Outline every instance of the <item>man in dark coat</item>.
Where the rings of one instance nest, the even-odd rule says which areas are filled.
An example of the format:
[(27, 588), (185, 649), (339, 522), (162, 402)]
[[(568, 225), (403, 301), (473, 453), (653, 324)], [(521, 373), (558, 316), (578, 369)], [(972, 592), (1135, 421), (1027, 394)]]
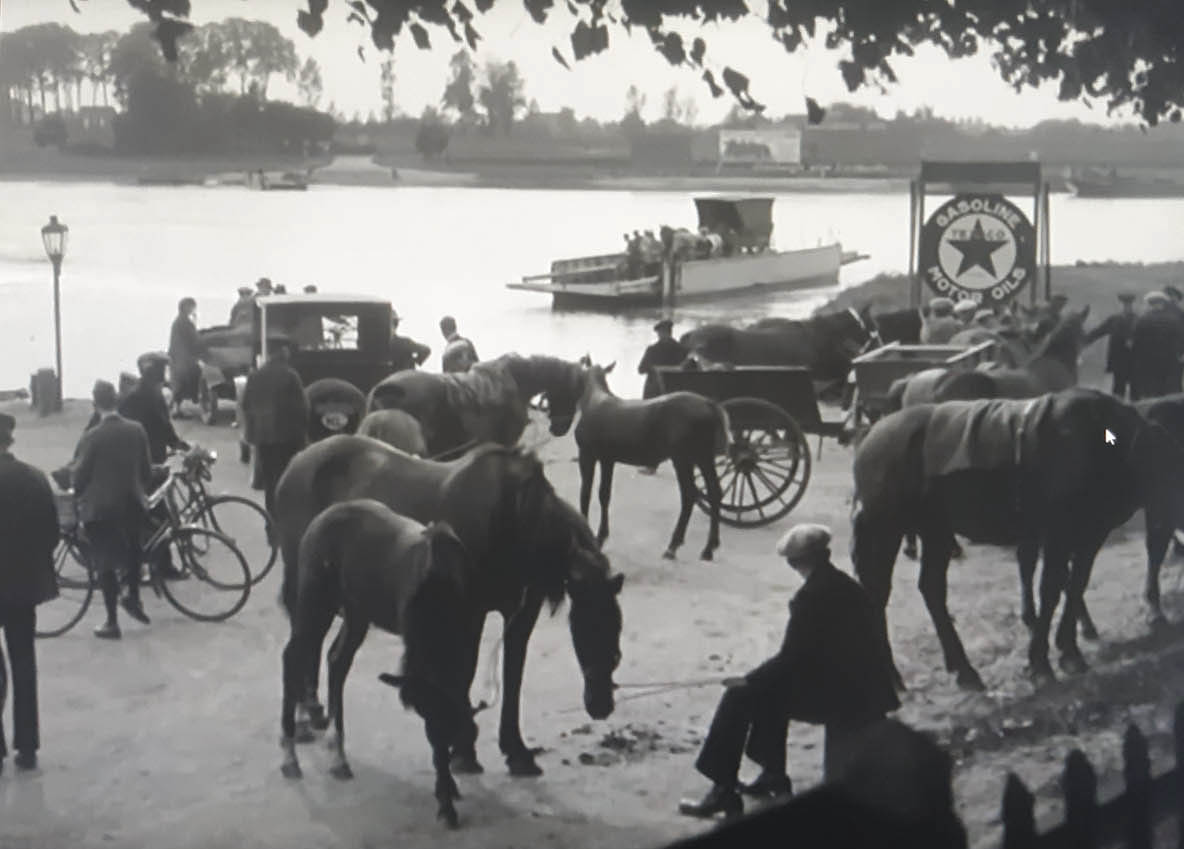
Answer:
[(170, 418), (167, 405), (162, 393), (169, 357), (161, 352), (149, 352), (140, 356), (137, 361), (140, 379), (119, 403), (118, 411), (123, 417), (141, 424), (148, 435), (152, 463), (164, 464), (169, 449), (188, 450), (189, 444), (179, 437)]
[(661, 319), (652, 328), (659, 339), (647, 347), (638, 365), (638, 373), (644, 375), (643, 398), (647, 399), (659, 396), (660, 389), (654, 368), (660, 366), (680, 366), (690, 353), (680, 342), (673, 338), (672, 329), (673, 325), (671, 319)]
[(1138, 317), (1133, 308), (1134, 293), (1121, 293), (1118, 298), (1122, 305), (1121, 311), (1108, 317), (1085, 336), (1085, 346), (1090, 344), (1106, 335), (1108, 339), (1106, 361), (1106, 371), (1112, 374), (1112, 393), (1126, 401), (1131, 375), (1131, 350), (1134, 326)]
[(187, 399), (197, 403), (200, 372), (199, 360), (203, 352), (203, 347), (194, 319), (196, 312), (196, 301), (189, 296), (179, 302), (178, 313), (171, 326), (168, 353), (170, 361), (172, 398), (175, 416), (180, 417), (183, 400)]
[(1184, 325), (1171, 313), (1169, 296), (1155, 290), (1145, 295), (1146, 311), (1136, 319), (1132, 332), (1131, 355), (1131, 400), (1163, 396), (1181, 391), (1180, 378), (1180, 359), (1184, 352)]
[(289, 365), (289, 342), (282, 338), (268, 339), (268, 358), (264, 365), (250, 375), (243, 390), (244, 438), (254, 449), (259, 484), (264, 491), (266, 510), (272, 512), (275, 487), (291, 458), (307, 444), (309, 406), (300, 375)]
[(253, 320), (255, 306), (254, 291), (248, 286), (238, 287), (237, 292), (239, 297), (232, 307), (228, 322), (229, 326), (250, 325)]
[(85, 432), (77, 447), (73, 469), (73, 487), (78, 503), (78, 517), (90, 542), (91, 568), (98, 572), (108, 620), (94, 632), (96, 637), (115, 640), (121, 636), (117, 613), (120, 574), (126, 574), (127, 593), (121, 602), (129, 615), (145, 624), (149, 621), (141, 605), (139, 591), (140, 534), (147, 517), (147, 494), (152, 484), (152, 471), (148, 436), (141, 424), (123, 417), (117, 411), (118, 400), (115, 389), (108, 381), (97, 381), (91, 394), (100, 423)]
[[(682, 801), (680, 813), (707, 818), (721, 812), (740, 813), (743, 807), (738, 791), (764, 796), (790, 795), (792, 786), (785, 770), (788, 721), (792, 719), (825, 726), (824, 774), (833, 778), (851, 755), (852, 742), (860, 732), (900, 706), (892, 682), (891, 655), (881, 616), (861, 586), (829, 562), (829, 530), (817, 524), (793, 527), (778, 543), (777, 551), (806, 581), (789, 605), (790, 619), (779, 653), (743, 677), (725, 680), (727, 689), (717, 709), (695, 767), (714, 784), (702, 802)], [(741, 786), (737, 777), (744, 752), (763, 768), (753, 784)]]
[[(35, 639), (36, 606), (58, 595), (54, 566), (54, 551), (60, 536), (55, 498), (45, 475), (35, 468), (16, 459), (10, 452), (16, 419), (0, 412), (0, 538), (4, 543), (0, 550), (0, 630), (4, 631), (13, 690), (13, 746), (17, 753), (15, 763), (20, 770), (36, 768), (39, 733)], [(4, 652), (0, 648), (0, 714), (6, 699), (6, 678)], [(7, 752), (2, 720), (0, 715), (0, 772)]]
[(408, 337), (398, 335), (397, 331), (400, 321), (398, 313), (392, 309), (391, 322), (390, 354), (392, 371), (413, 370), (424, 363), (431, 353), (430, 347), (415, 341)]
[(461, 373), (466, 372), (480, 360), (472, 342), (459, 334), (456, 321), (452, 316), (444, 316), (439, 323), (440, 330), (446, 341), (446, 346), (442, 354), (442, 371), (446, 373)]

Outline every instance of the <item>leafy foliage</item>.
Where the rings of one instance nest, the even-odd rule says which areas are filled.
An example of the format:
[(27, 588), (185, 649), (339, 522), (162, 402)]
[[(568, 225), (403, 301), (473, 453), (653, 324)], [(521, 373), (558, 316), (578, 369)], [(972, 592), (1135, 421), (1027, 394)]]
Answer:
[[(575, 19), (570, 35), (570, 52), (576, 61), (609, 49), (612, 34), (638, 27), (647, 33), (655, 50), (673, 64), (697, 68), (714, 96), (722, 96), (726, 87), (744, 108), (759, 112), (764, 107), (749, 94), (749, 79), (735, 67), (708, 68), (708, 44), (700, 37), (688, 44), (672, 26), (680, 21), (701, 24), (762, 16), (772, 38), (791, 53), (816, 37), (832, 48), (846, 48), (838, 70), (850, 90), (896, 82), (891, 60), (912, 54), (917, 45), (934, 44), (956, 59), (990, 49), (999, 75), (1018, 90), (1057, 80), (1061, 99), (1101, 99), (1110, 110), (1128, 105), (1152, 126), (1165, 117), (1179, 122), (1184, 104), (1184, 31), (1179, 0), (894, 0), (764, 0), (760, 4), (739, 0), (621, 0), (619, 15), (607, 12), (608, 0), (567, 0), (564, 5)], [(491, 10), (494, 0), (456, 0), (450, 6), (443, 0), (338, 0), (333, 7), (347, 11), (347, 18), (369, 28), (374, 46), (389, 50), (405, 28), (421, 50), (431, 47), (433, 30), (474, 49), (479, 39), (479, 16)], [(127, 0), (152, 20), (166, 56), (175, 57), (178, 38), (189, 30), (190, 0)], [(290, 0), (300, 28), (313, 37), (322, 29), (329, 0)], [(532, 22), (544, 24), (555, 5), (553, 0), (522, 0)], [(558, 45), (551, 52), (564, 67), (570, 65)]]
[(415, 150), (428, 161), (439, 158), (447, 148), (451, 132), (434, 108), (428, 106), (421, 117), (415, 139)]

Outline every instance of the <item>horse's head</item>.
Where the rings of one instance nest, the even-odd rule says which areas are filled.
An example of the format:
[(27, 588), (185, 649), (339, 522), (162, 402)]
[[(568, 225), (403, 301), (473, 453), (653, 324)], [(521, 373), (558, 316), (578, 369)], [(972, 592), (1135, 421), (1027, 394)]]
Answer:
[(550, 421), (550, 432), (554, 437), (564, 436), (572, 426), (584, 388), (584, 367), (579, 363), (560, 362), (557, 372), (544, 394)]
[(405, 646), (399, 692), (404, 705), (415, 709), (429, 725), (439, 723), (452, 738), (473, 721), (468, 696), (467, 658), (474, 642), (463, 624), (474, 603), (471, 597), (470, 577), (473, 573), (473, 561), (469, 552), (447, 523), (437, 522), (425, 528), (415, 547), (425, 566), (422, 580), (408, 602), (403, 636)]
[(729, 326), (717, 324), (706, 324), (686, 333), (679, 339), (687, 353), (712, 362), (735, 362), (736, 336), (737, 331)]
[(1077, 360), (1084, 342), (1085, 334), (1084, 326), (1090, 310), (1089, 304), (1080, 309), (1068, 312), (1057, 321), (1036, 352), (1035, 357), (1045, 357), (1055, 359), (1076, 371)]
[(603, 719), (611, 715), (615, 707), (613, 674), (621, 660), (620, 641), (622, 614), (617, 600), (625, 579), (622, 573), (612, 574), (606, 556), (597, 549), (578, 543), (571, 550), (567, 590), (571, 603), (569, 623), (574, 648), (584, 679), (584, 705), (589, 716), (594, 719)]

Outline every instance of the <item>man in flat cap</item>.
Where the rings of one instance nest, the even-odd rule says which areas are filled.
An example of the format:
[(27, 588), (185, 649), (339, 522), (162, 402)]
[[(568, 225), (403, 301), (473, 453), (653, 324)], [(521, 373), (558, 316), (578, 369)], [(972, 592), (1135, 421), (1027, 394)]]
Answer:
[[(20, 770), (36, 768), (39, 733), (35, 640), (36, 606), (57, 596), (54, 553), (60, 534), (55, 498), (45, 475), (37, 469), (16, 459), (11, 452), (15, 420), (11, 415), (0, 413), (0, 538), (4, 543), (0, 550), (0, 624), (8, 649), (13, 695), (13, 746), (16, 751), (15, 763)], [(4, 652), (0, 648), (0, 714), (6, 700), (6, 676)], [(0, 716), (0, 772), (7, 754), (2, 715)]]
[(408, 337), (402, 336), (397, 333), (401, 319), (396, 310), (392, 307), (391, 316), (391, 328), (390, 347), (391, 367), (393, 372), (408, 370), (413, 370), (424, 363), (430, 355), (431, 351), (429, 346), (419, 343)]
[[(743, 804), (737, 791), (759, 796), (789, 795), (793, 789), (785, 769), (788, 721), (792, 719), (825, 726), (824, 774), (833, 778), (851, 754), (851, 743), (859, 732), (900, 706), (892, 683), (892, 661), (882, 617), (859, 583), (830, 563), (830, 531), (822, 525), (796, 525), (781, 538), (776, 550), (806, 582), (789, 603), (790, 619), (779, 653), (743, 677), (729, 679), (695, 766), (714, 786), (700, 802), (683, 801), (678, 808), (682, 814), (700, 817), (741, 813)], [(763, 769), (752, 784), (741, 785), (737, 777), (744, 752)]]
[[(646, 348), (637, 368), (638, 373), (645, 376), (643, 387), (643, 400), (657, 397), (660, 393), (658, 376), (654, 369), (659, 366), (679, 366), (687, 359), (689, 352), (680, 342), (673, 338), (673, 321), (664, 317), (653, 325), (653, 329), (657, 336), (657, 340)], [(638, 470), (644, 474), (654, 474), (657, 467), (643, 467)]]
[(1085, 347), (1103, 337), (1107, 337), (1106, 372), (1112, 374), (1112, 393), (1121, 399), (1126, 401), (1131, 379), (1132, 358), (1131, 354), (1134, 328), (1137, 317), (1133, 305), (1135, 294), (1125, 291), (1117, 296), (1121, 304), (1121, 310), (1109, 316), (1083, 338)]
[(231, 327), (249, 325), (253, 322), (254, 304), (254, 292), (250, 286), (242, 286), (237, 289), (238, 300), (233, 304), (228, 322)]
[(455, 318), (447, 314), (439, 321), (439, 327), (446, 342), (445, 348), (442, 354), (442, 371), (446, 373), (465, 373), (480, 360), (472, 342), (459, 334)]
[(143, 425), (119, 415), (117, 390), (108, 381), (95, 382), (91, 397), (100, 419), (97, 425), (84, 433), (76, 449), (73, 467), (73, 487), (78, 503), (78, 515), (90, 544), (91, 566), (98, 574), (107, 614), (106, 623), (95, 631), (95, 636), (106, 639), (118, 639), (121, 635), (117, 614), (120, 575), (126, 576), (127, 594), (121, 602), (129, 615), (145, 624), (149, 621), (141, 605), (139, 592), (140, 534), (146, 522), (148, 493), (152, 484), (152, 470), (148, 437)]
[(1144, 296), (1146, 310), (1134, 320), (1131, 342), (1131, 400), (1164, 396), (1181, 391), (1180, 359), (1184, 352), (1184, 325), (1171, 313), (1169, 296), (1154, 290)]
[(963, 329), (963, 324), (953, 315), (954, 303), (949, 297), (936, 297), (929, 302), (929, 315), (923, 319), (920, 340), (922, 344), (939, 345), (947, 344), (956, 333)]
[(974, 315), (978, 308), (977, 302), (969, 298), (964, 298), (956, 302), (953, 312), (955, 316), (962, 324), (964, 328), (970, 324)]
[(258, 481), (265, 494), (265, 507), (272, 516), (275, 487), (289, 462), (307, 443), (309, 415), (309, 406), (300, 374), (290, 366), (290, 341), (282, 337), (269, 337), (267, 341), (268, 357), (265, 363), (249, 375), (243, 391), (244, 440), (253, 447)]

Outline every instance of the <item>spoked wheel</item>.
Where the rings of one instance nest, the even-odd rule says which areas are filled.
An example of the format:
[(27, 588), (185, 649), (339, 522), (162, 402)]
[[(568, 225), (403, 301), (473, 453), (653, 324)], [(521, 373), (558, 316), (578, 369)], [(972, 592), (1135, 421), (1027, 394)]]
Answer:
[(229, 538), (213, 531), (199, 527), (187, 526), (175, 530), (166, 541), (173, 553), (175, 565), (182, 574), (181, 578), (160, 580), (160, 587), (168, 601), (185, 615), (200, 621), (224, 621), (242, 609), (248, 599), (251, 583), (251, 576), (244, 556)]
[(55, 573), (58, 591), (58, 596), (37, 606), (35, 636), (43, 638), (60, 636), (75, 626), (83, 617), (88, 609), (95, 590), (96, 581), (86, 562), (86, 554), (73, 540), (63, 539), (55, 552)]
[(218, 412), (218, 397), (203, 376), (199, 381), (198, 394), (198, 401), (201, 413), (201, 419), (204, 424), (211, 426), (216, 424)]
[[(754, 527), (768, 524), (788, 514), (804, 495), (811, 471), (811, 458), (806, 436), (792, 416), (776, 405), (759, 398), (745, 397), (721, 402), (731, 421), (731, 443), (726, 453), (717, 456), (715, 465), (722, 492), (720, 520), (733, 527)], [(710, 508), (702, 476), (696, 471), (697, 504), (708, 513)]]
[[(189, 523), (229, 538), (245, 559), (251, 574), (251, 584), (255, 585), (261, 582), (271, 570), (277, 558), (278, 550), (270, 517), (264, 508), (248, 498), (231, 495), (209, 497), (200, 512), (196, 511), (186, 519)], [(216, 537), (195, 537), (191, 541), (195, 547), (210, 544), (219, 545)], [(207, 552), (199, 551), (200, 556), (206, 556)]]

